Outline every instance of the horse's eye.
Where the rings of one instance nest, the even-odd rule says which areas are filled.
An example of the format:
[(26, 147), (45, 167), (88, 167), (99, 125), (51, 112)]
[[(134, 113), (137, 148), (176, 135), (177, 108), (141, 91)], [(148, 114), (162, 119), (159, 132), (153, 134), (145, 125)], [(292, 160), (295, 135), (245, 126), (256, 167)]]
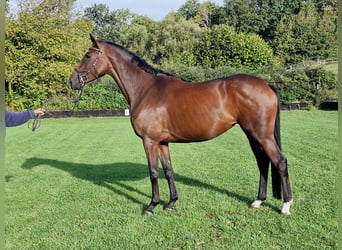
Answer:
[(86, 54), (86, 58), (88, 59), (92, 56), (90, 54)]

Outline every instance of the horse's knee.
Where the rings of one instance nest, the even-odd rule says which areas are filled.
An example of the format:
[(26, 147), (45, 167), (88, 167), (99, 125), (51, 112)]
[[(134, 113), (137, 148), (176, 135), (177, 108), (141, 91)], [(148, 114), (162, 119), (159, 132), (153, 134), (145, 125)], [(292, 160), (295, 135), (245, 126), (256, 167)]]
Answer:
[(278, 163), (278, 166), (280, 174), (282, 174), (284, 176), (288, 176), (288, 174), (287, 159), (283, 156), (281, 155), (280, 159)]
[(159, 171), (154, 169), (151, 169), (150, 172), (150, 179), (152, 182), (156, 181), (159, 177)]
[(164, 171), (165, 177), (166, 179), (170, 179), (173, 178), (173, 169), (171, 168), (169, 169), (165, 169)]

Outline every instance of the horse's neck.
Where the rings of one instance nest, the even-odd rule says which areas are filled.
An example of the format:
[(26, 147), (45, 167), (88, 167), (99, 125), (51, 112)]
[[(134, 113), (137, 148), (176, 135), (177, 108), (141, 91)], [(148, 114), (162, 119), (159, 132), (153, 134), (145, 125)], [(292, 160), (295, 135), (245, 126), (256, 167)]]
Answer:
[(108, 74), (111, 75), (118, 85), (130, 106), (133, 106), (140, 101), (140, 99), (144, 92), (148, 90), (155, 81), (153, 81), (154, 75), (146, 72), (137, 66), (138, 65), (133, 64), (129, 61), (124, 60), (120, 61), (120, 64), (117, 64), (114, 59), (111, 58), (112, 68)]

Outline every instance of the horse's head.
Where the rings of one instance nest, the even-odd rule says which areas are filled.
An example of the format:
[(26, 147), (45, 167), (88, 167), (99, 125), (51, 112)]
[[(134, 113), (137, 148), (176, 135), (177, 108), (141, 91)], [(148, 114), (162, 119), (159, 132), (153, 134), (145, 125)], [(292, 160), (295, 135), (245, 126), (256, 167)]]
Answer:
[(103, 45), (98, 41), (90, 34), (90, 38), (94, 44), (92, 46), (83, 57), (79, 65), (75, 68), (70, 77), (69, 80), (70, 85), (73, 90), (78, 90), (82, 89), (85, 84), (90, 82), (104, 75), (105, 73), (107, 62), (106, 64), (105, 56), (103, 56)]

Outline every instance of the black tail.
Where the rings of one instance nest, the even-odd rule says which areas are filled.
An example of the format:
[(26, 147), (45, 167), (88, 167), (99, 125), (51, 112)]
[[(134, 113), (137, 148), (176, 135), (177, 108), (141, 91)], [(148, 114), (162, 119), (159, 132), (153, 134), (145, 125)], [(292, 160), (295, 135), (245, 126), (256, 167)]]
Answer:
[[(271, 167), (272, 181), (272, 185), (273, 197), (277, 199), (281, 199), (282, 188), (281, 187), (281, 180), (279, 172), (276, 168), (274, 164), (272, 162)], [(270, 86), (271, 88), (277, 96), (278, 101), (278, 105), (274, 132), (275, 139), (277, 143), (280, 150), (281, 150), (281, 144), (280, 125), (280, 94), (279, 90), (275, 87), (271, 85)]]

